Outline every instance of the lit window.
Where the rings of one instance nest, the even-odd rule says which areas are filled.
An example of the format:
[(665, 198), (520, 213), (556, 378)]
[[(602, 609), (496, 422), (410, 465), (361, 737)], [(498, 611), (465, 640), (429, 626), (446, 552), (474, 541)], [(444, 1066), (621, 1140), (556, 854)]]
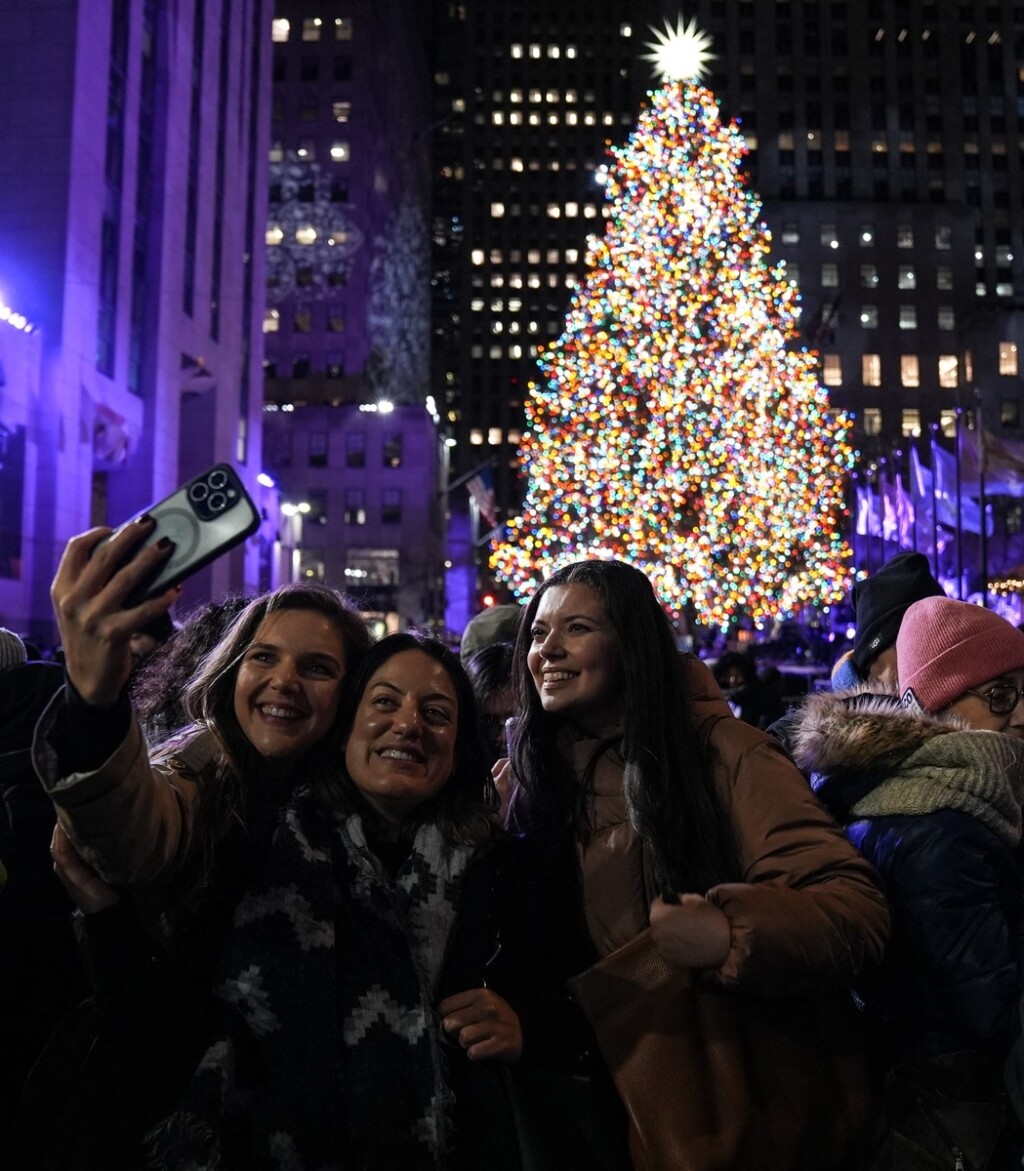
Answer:
[(279, 162), (283, 161), (283, 146), (281, 140), (273, 140), (270, 145), (268, 156), (270, 162)]
[(560, 205), (553, 203), (549, 203), (547, 206), (547, 215), (551, 218), (559, 218), (561, 214), (561, 210)]
[(503, 125), (504, 121), (504, 113), (501, 111), (492, 111), (492, 121), (494, 125)]
[(559, 45), (549, 45), (547, 49), (548, 57), (554, 59), (560, 58), (561, 50)]
[(330, 154), (332, 161), (337, 162), (344, 162), (349, 160), (350, 156), (350, 146), (348, 142), (342, 141), (336, 141), (331, 145)]
[(917, 328), (917, 321), (916, 306), (912, 305), (899, 305), (899, 328), (903, 330), (912, 330)]
[(875, 240), (875, 234), (873, 226), (869, 224), (862, 224), (859, 230), (859, 241), (862, 246), (870, 246), (874, 244)]
[(882, 411), (878, 408), (865, 408), (862, 414), (862, 428), (865, 436), (876, 436), (881, 434), (882, 428)]
[(837, 249), (839, 244), (835, 223), (822, 223), (820, 233), (820, 245), (833, 249)]
[(578, 260), (578, 250), (574, 248), (566, 249), (565, 254), (565, 261), (568, 263), (576, 263)]
[(522, 125), (523, 119), (523, 115), (521, 111), (511, 111), (508, 116), (509, 124), (512, 125)]
[(485, 262), (485, 255), (483, 249), (473, 249), (471, 252), (471, 263), (474, 265), (483, 265)]
[(898, 268), (898, 286), (900, 289), (911, 290), (916, 288), (916, 273), (914, 267), (910, 265), (900, 265)]
[(533, 59), (540, 59), (542, 55), (542, 48), (540, 44), (532, 43), (529, 47), (529, 56)]
[(510, 48), (510, 55), (514, 58), (522, 58), (523, 54), (523, 48), (522, 44), (512, 44)]
[(353, 36), (353, 18), (339, 17), (335, 19), (335, 39), (341, 41), (351, 40)]
[(997, 282), (995, 289), (996, 296), (1001, 297), (1012, 297), (1014, 293), (1013, 283), (1009, 282)]
[(317, 236), (315, 228), (309, 224), (305, 224), (296, 229), (295, 238), (298, 243), (305, 245), (310, 245), (316, 242)]
[(573, 217), (577, 216), (579, 212), (579, 208), (577, 202), (570, 201), (565, 204), (564, 214), (568, 217)]
[(620, 24), (620, 35), (623, 37), (632, 37), (632, 26), (627, 23)]
[(510, 169), (514, 172), (523, 172), (524, 168), (522, 158), (512, 158), (510, 161)]
[(860, 310), (860, 314), (859, 318), (861, 326), (866, 329), (878, 327), (878, 307), (874, 304), (863, 304)]
[(955, 314), (952, 306), (939, 306), (937, 313), (937, 324), (939, 330), (947, 331), (951, 331), (955, 329)]
[(571, 46), (566, 47), (565, 56), (570, 59), (575, 59), (577, 55), (577, 50), (576, 46), (569, 45)]
[(901, 411), (901, 433), (904, 437), (911, 438), (918, 438), (921, 434), (921, 424), (920, 411), (915, 408), (908, 408)]
[(503, 441), (503, 435), (501, 427), (489, 427), (487, 435), (487, 442), (491, 445), (500, 445)]
[(347, 101), (336, 101), (332, 103), (332, 115), (335, 121), (339, 123), (348, 123), (351, 113), (351, 102)]
[(870, 387), (879, 387), (881, 383), (881, 358), (879, 354), (862, 354), (862, 385)]
[(1014, 342), (1004, 341), (999, 343), (999, 359), (998, 366), (1000, 375), (1017, 376), (1019, 372), (1017, 346)]
[(958, 384), (958, 360), (956, 355), (943, 354), (938, 357), (938, 376), (939, 386), (945, 388), (956, 388)]
[(306, 160), (311, 160), (315, 159), (316, 151), (316, 145), (314, 139), (301, 139), (296, 153), (299, 159)]
[(513, 103), (522, 103), (523, 99), (523, 91), (519, 88), (514, 88), (509, 93), (509, 100)]
[(936, 269), (936, 287), (941, 290), (952, 290), (954, 286), (953, 279), (953, 271), (951, 266), (945, 265), (938, 265)]
[(490, 214), (492, 218), (502, 218), (505, 214), (505, 205), (501, 202), (492, 202), (490, 206)]
[(288, 41), (290, 30), (290, 20), (282, 18), (278, 18), (272, 20), (272, 41), (276, 43), (284, 43)]
[(950, 225), (937, 225), (935, 232), (935, 247), (939, 250), (949, 250), (952, 246), (952, 229)]
[(832, 353), (824, 355), (823, 362), (823, 381), (826, 386), (833, 387), (838, 387), (842, 385), (842, 377), (841, 358), (839, 354)]
[(278, 332), (280, 327), (280, 314), (278, 309), (268, 309), (264, 315), (263, 328), (264, 333)]
[(839, 281), (838, 265), (833, 263), (826, 263), (821, 266), (821, 286), (831, 288), (838, 287)]
[(319, 17), (308, 17), (303, 20), (302, 35), (302, 40), (309, 42), (320, 40), (322, 21)]
[(482, 445), (484, 441), (483, 430), (474, 428), (470, 432), (469, 440), (471, 445)]
[(597, 215), (597, 210), (596, 205), (588, 204), (584, 206), (583, 211), (584, 218), (595, 218)]
[(914, 237), (913, 228), (909, 225), (897, 225), (896, 234), (896, 240), (898, 249), (910, 249), (914, 247)]
[(861, 286), (867, 288), (875, 288), (878, 284), (878, 276), (877, 267), (873, 264), (862, 264), (860, 268)]
[(267, 245), (275, 246), (281, 244), (284, 237), (284, 233), (280, 225), (273, 224), (267, 227), (265, 237), (265, 241)]
[(903, 354), (900, 359), (901, 375), (901, 383), (904, 387), (915, 388), (920, 386), (920, 379), (919, 360), (917, 355)]

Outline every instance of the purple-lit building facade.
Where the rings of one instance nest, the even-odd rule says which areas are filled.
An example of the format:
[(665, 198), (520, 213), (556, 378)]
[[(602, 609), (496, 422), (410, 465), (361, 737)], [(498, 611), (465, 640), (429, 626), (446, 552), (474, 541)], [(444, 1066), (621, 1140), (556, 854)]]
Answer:
[(428, 48), (429, 6), (410, 0), (299, 3), (277, 0), (273, 25), (273, 96), (269, 151), (269, 209), (266, 223), (267, 293), (264, 320), (267, 464), (288, 506), (310, 505), (302, 515), (301, 575), (356, 592), (368, 610), (385, 616), (389, 627), (415, 625), (438, 629), (444, 615), (445, 502), (446, 454), (429, 388), (429, 197), (432, 108)]
[[(0, 391), (0, 429), (14, 435), (24, 474), (20, 505), (0, 515), (9, 572), (0, 571), (0, 621), (47, 643), (54, 636), (47, 589), (66, 538), (97, 523), (117, 523), (218, 459), (233, 462), (270, 513), (275, 502), (255, 482), (261, 469), (262, 321), (270, 100), (270, 0), (89, 0), (7, 0), (0, 31), (0, 298), (36, 325), (27, 362), (6, 356), (13, 342), (1, 341), (5, 385)], [(265, 530), (189, 582), (185, 603), (274, 584), (283, 562), (273, 516)]]

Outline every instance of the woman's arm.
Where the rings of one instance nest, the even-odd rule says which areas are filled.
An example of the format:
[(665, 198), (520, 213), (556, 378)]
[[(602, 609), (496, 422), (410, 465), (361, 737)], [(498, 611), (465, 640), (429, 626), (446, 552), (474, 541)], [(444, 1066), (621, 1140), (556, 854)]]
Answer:
[(758, 994), (796, 994), (824, 983), (845, 984), (865, 967), (879, 963), (889, 931), (888, 907), (877, 875), (814, 796), (802, 775), (774, 740), (736, 721), (723, 720), (716, 726), (711, 741), (724, 807), (734, 827), (745, 881), (720, 885), (706, 892), (708, 901), (720, 909), (729, 923), (730, 947), (725, 959), (713, 973), (724, 984), (739, 984)]
[(195, 783), (168, 770), (151, 770), (145, 742), (123, 696), (132, 666), (130, 647), (131, 633), (168, 608), (178, 594), (177, 587), (148, 602), (126, 610), (121, 605), (133, 587), (169, 554), (170, 546), (148, 548), (126, 561), (153, 525), (145, 516), (109, 538), (111, 530), (99, 527), (72, 539), (65, 549), (50, 592), (61, 635), (68, 686), (52, 700), (38, 723), (33, 750), (34, 767), (57, 809), (59, 821), (83, 859), (113, 884), (131, 886), (147, 885), (167, 876), (183, 855)]

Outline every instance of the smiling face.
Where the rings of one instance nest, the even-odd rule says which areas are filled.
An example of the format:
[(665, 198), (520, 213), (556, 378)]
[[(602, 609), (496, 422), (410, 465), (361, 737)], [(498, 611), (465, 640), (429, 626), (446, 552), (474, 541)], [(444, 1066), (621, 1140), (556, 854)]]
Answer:
[(345, 670), (344, 644), (340, 633), (326, 616), (315, 611), (294, 609), (274, 611), (262, 622), (242, 660), (234, 686), (234, 712), (243, 733), (261, 755), (267, 758), (284, 758), (305, 753), (327, 734), (337, 715), (341, 683)]
[(401, 825), (417, 807), (440, 791), (452, 775), (459, 713), (456, 689), (444, 666), (422, 650), (410, 649), (394, 654), (371, 676), (359, 701), (344, 754), (347, 773), (368, 804), (391, 826)]
[(621, 731), (625, 714), (620, 650), (618, 640), (600, 596), (588, 586), (578, 583), (547, 588), (539, 600), (530, 631), (531, 638), (527, 663), (544, 712), (570, 719), (591, 735), (605, 737)]

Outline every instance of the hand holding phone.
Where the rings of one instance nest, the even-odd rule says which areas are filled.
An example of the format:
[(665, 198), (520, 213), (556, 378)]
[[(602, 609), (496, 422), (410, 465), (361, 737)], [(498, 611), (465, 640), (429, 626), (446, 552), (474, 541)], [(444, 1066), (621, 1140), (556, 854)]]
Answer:
[(125, 607), (132, 607), (160, 595), (171, 586), (178, 584), (254, 533), (260, 525), (260, 515), (235, 471), (230, 465), (221, 462), (185, 484), (165, 499), (145, 511), (155, 522), (153, 529), (137, 547), (132, 556), (163, 541), (169, 541), (171, 550), (165, 561), (137, 582), (123, 602)]
[(252, 533), (259, 526), (259, 515), (234, 472), (226, 465), (216, 465), (114, 532), (100, 527), (72, 539), (66, 546), (51, 589), (69, 680), (86, 703), (104, 707), (115, 704), (130, 676), (132, 664), (130, 645), (131, 634), (168, 609), (177, 596), (177, 588), (182, 579)]

